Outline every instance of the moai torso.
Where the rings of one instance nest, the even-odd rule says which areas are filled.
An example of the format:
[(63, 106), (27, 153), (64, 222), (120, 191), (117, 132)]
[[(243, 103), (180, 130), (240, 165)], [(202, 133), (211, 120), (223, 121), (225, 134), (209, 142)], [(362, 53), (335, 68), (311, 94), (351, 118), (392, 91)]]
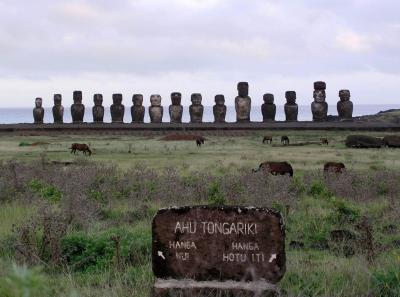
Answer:
[(251, 100), (252, 99), (248, 96), (249, 88), (248, 83), (246, 82), (239, 82), (237, 86), (238, 94), (238, 95), (235, 99), (235, 106), (237, 122), (250, 122)]
[(321, 81), (319, 81), (314, 83), (314, 90), (313, 94), (314, 102), (312, 102), (311, 107), (313, 117), (313, 121), (319, 122), (328, 120), (327, 119), (328, 105), (325, 100), (326, 100), (326, 83)]
[(143, 123), (144, 121), (145, 109), (143, 105), (143, 95), (139, 94), (134, 94), (132, 99), (133, 103), (133, 107), (132, 105), (131, 110), (132, 122), (135, 123)]
[(285, 115), (286, 117), (286, 121), (297, 121), (298, 115), (298, 106), (296, 103), (296, 92), (294, 91), (287, 91), (285, 94), (285, 95), (287, 102), (284, 106)]
[(173, 123), (182, 123), (183, 106), (181, 104), (181, 93), (175, 92), (171, 94), (171, 99), (172, 103), (169, 107), (170, 122)]
[(224, 103), (225, 103), (225, 100), (224, 95), (216, 95), (215, 98), (215, 105), (213, 106), (214, 122), (217, 123), (225, 123), (226, 112), (227, 108)]
[(274, 121), (275, 121), (276, 111), (276, 106), (274, 103), (274, 95), (272, 94), (267, 93), (263, 95), (263, 99), (264, 103), (261, 107), (263, 118), (263, 122)]
[(163, 108), (161, 105), (161, 96), (159, 95), (151, 95), (150, 99), (151, 105), (149, 108), (149, 112), (150, 118), (151, 123), (162, 123), (163, 113)]
[(340, 90), (339, 93), (340, 100), (337, 104), (337, 109), (340, 121), (352, 121), (353, 119), (352, 115), (353, 113), (353, 104), (350, 100), (350, 91), (348, 90)]
[(203, 114), (204, 108), (202, 104), (201, 105), (202, 99), (202, 98), (201, 94), (197, 93), (195, 93), (191, 95), (191, 99), (192, 105), (189, 106), (190, 120), (191, 123), (202, 123)]
[(74, 123), (83, 123), (84, 115), (85, 111), (85, 107), (82, 103), (82, 92), (80, 91), (74, 91), (73, 94), (73, 98), (74, 104), (72, 104), (71, 109), (71, 114), (73, 122)]
[(64, 108), (62, 105), (62, 95), (60, 94), (55, 94), (54, 97), (54, 105), (52, 109), (54, 123), (58, 124), (62, 124), (63, 122)]
[(122, 103), (122, 98), (123, 100), (122, 94), (113, 94), (112, 99), (113, 99), (113, 103), (110, 108), (111, 115), (112, 119), (112, 123), (123, 123), (125, 108), (123, 104)]
[(103, 123), (104, 121), (104, 106), (102, 105), (103, 101), (103, 97), (102, 94), (95, 94), (93, 98), (94, 104), (93, 109), (92, 107), (93, 122), (96, 123)]
[(43, 122), (44, 114), (44, 110), (42, 106), (42, 98), (36, 98), (35, 101), (35, 107), (33, 110), (34, 123), (37, 124), (42, 124)]

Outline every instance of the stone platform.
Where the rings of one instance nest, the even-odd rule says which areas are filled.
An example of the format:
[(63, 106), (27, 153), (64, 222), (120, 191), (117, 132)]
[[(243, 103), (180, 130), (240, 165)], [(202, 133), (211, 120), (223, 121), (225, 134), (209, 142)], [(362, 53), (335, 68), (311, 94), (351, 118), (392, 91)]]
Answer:
[(180, 124), (172, 123), (153, 123), (133, 124), (129, 123), (117, 124), (106, 123), (102, 124), (91, 123), (73, 124), (0, 124), (0, 134), (29, 135), (48, 135), (71, 134), (77, 134), (110, 135), (114, 134), (121, 135), (142, 135), (178, 133), (198, 133), (225, 134), (225, 132), (241, 132), (245, 133), (255, 131), (280, 130), (339, 130), (362, 131), (400, 131), (400, 123), (370, 122), (311, 122), (303, 121), (301, 122), (271, 122), (265, 123), (261, 122), (241, 123), (201, 123), (197, 124), (191, 123), (184, 123)]
[(275, 285), (268, 283), (264, 281), (244, 282), (224, 281), (226, 282), (210, 281), (197, 282), (192, 280), (162, 280), (158, 279), (155, 284), (152, 290), (151, 297), (208, 297), (212, 296), (227, 297), (277, 297), (281, 295), (278, 289)]

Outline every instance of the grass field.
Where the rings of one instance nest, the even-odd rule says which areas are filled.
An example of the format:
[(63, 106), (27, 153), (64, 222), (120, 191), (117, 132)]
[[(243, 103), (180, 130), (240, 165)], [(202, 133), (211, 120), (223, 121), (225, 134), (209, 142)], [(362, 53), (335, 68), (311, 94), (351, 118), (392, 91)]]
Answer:
[[(193, 141), (160, 141), (161, 137), (101, 136), (63, 136), (57, 137), (23, 136), (0, 136), (0, 160), (6, 160), (15, 159), (23, 161), (36, 160), (44, 153), (49, 160), (64, 161), (73, 161), (77, 158), (70, 154), (68, 149), (73, 142), (88, 143), (96, 152), (90, 159), (94, 161), (112, 163), (126, 169), (140, 163), (154, 169), (172, 167), (184, 172), (200, 171), (205, 169), (218, 171), (222, 168), (232, 169), (239, 168), (252, 168), (257, 167), (261, 161), (289, 161), (295, 169), (300, 171), (322, 168), (323, 163), (327, 161), (337, 161), (344, 162), (350, 168), (364, 170), (389, 167), (395, 169), (400, 169), (400, 162), (398, 150), (392, 149), (373, 149), (365, 150), (349, 149), (345, 147), (344, 142), (346, 136), (355, 132), (285, 131), (285, 135), (288, 135), (292, 144), (312, 142), (317, 143), (300, 146), (284, 146), (280, 144), (280, 137), (283, 133), (275, 132), (267, 133), (275, 138), (272, 145), (262, 143), (262, 138), (265, 133), (258, 133), (240, 137), (231, 137), (209, 136), (205, 146), (198, 149)], [(320, 137), (327, 137), (330, 141), (329, 146), (322, 146), (318, 144)], [(379, 137), (392, 133), (376, 132), (366, 134)], [(18, 146), (23, 144), (46, 143), (38, 146)]]
[[(294, 146), (280, 146), (281, 133), (273, 132), (274, 144), (261, 144), (263, 133), (237, 137), (208, 136), (205, 147), (197, 148), (193, 141), (160, 141), (160, 137), (137, 137), (119, 136), (111, 137), (77, 136), (44, 137), (0, 136), (0, 297), (125, 297), (148, 296), (154, 280), (151, 269), (151, 220), (158, 208), (175, 205), (211, 204), (236, 204), (273, 207), (281, 211), (285, 219), (286, 233), (287, 272), (279, 284), (284, 296), (296, 297), (311, 296), (344, 296), (393, 297), (400, 295), (400, 149), (347, 149), (344, 144), (345, 136), (353, 132), (285, 131)], [(261, 173), (252, 174), (251, 169), (268, 160), (274, 161), (283, 160), (291, 163), (295, 172), (294, 178), (265, 176)], [(343, 161), (349, 170), (346, 174), (325, 178), (320, 170), (326, 161)], [(72, 156), (68, 149), (72, 142), (89, 143), (96, 151), (92, 157)], [(344, 230), (350, 237), (338, 241), (331, 237), (334, 230)], [(320, 137), (329, 137), (329, 147), (316, 144), (298, 145), (309, 142), (318, 142)], [(74, 162), (71, 166), (51, 165), (51, 161)], [(392, 133), (372, 133), (368, 135), (381, 136)], [(43, 145), (26, 146), (35, 142)]]

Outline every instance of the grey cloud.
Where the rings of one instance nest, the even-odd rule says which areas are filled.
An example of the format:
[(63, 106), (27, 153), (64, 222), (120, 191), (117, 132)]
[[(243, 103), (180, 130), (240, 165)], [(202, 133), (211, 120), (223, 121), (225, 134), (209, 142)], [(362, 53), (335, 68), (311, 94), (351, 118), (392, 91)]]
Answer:
[[(98, 74), (103, 81), (112, 81), (118, 76), (140, 77), (140, 82), (150, 88), (155, 77), (168, 80), (172, 72), (174, 78), (169, 80), (169, 84), (178, 84), (182, 78), (177, 72), (203, 82), (185, 81), (195, 87), (207, 87), (210, 82), (204, 75), (212, 75), (216, 85), (227, 86), (243, 79), (253, 80), (256, 84), (271, 81), (285, 88), (285, 83), (279, 83), (276, 78), (287, 79), (293, 84), (297, 80), (302, 83), (307, 79), (341, 78), (353, 74), (354, 79), (361, 79), (360, 73), (377, 73), (377, 80), (382, 79), (381, 73), (392, 77), (399, 77), (400, 23), (396, 12), (400, 10), (400, 2), (387, 0), (340, 0), (336, 1), (320, 0), (289, 1), (265, 0), (246, 1), (236, 0), (207, 1), (185, 0), (152, 0), (110, 1), (103, 0), (71, 1), (8, 1), (0, 1), (0, 52), (1, 58), (0, 81), (35, 81), (48, 89), (52, 84), (46, 82), (61, 77), (74, 79), (85, 78), (86, 83), (96, 86), (96, 81), (86, 80), (89, 72), (93, 78)], [(27, 89), (27, 97), (32, 97), (31, 91)]]

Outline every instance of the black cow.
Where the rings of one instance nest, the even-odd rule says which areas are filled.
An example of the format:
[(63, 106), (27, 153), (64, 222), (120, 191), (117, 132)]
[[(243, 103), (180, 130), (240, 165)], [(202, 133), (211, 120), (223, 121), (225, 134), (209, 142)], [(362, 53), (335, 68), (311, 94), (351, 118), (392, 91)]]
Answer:
[(291, 165), (287, 162), (264, 162), (260, 164), (258, 169), (253, 169), (253, 172), (258, 172), (261, 170), (265, 172), (269, 173), (273, 175), (284, 175), (289, 174), (292, 178), (293, 174), (293, 169)]

